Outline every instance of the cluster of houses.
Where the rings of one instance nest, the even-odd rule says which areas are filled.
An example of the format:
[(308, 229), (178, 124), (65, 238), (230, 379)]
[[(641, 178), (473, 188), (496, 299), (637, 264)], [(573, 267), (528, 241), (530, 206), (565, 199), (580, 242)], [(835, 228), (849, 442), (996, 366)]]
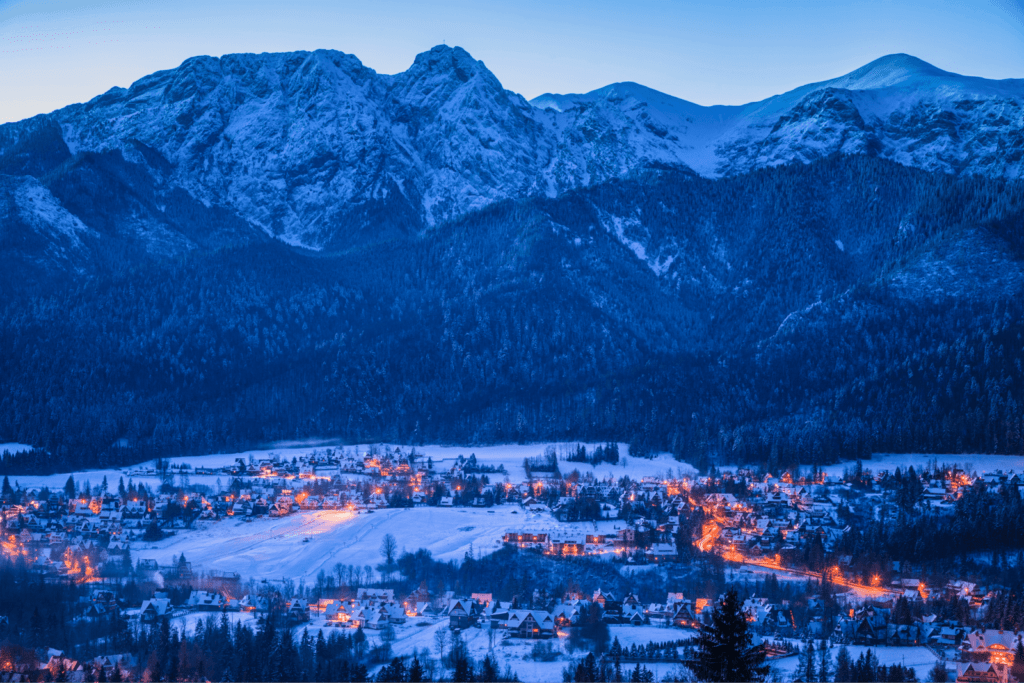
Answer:
[(6, 671), (3, 675), (3, 681), (29, 681), (44, 680), (67, 681), (74, 683), (82, 683), (86, 681), (95, 680), (101, 676), (100, 680), (129, 680), (136, 663), (135, 658), (129, 654), (105, 655), (89, 660), (78, 660), (70, 658), (63, 651), (50, 648), (45, 650), (45, 657), (40, 659), (40, 667), (36, 670)]
[(406, 623), (410, 619), (446, 620), (453, 631), (476, 627), (505, 631), (510, 637), (533, 638), (549, 638), (558, 635), (560, 629), (575, 625), (592, 606), (599, 606), (602, 620), (609, 624), (650, 625), (693, 627), (698, 623), (698, 616), (708, 604), (706, 600), (687, 600), (679, 593), (670, 593), (663, 604), (643, 604), (632, 593), (620, 600), (599, 590), (590, 598), (574, 595), (548, 600), (537, 592), (528, 606), (515, 601), (496, 601), (490, 593), (475, 593), (467, 597), (457, 597), (450, 591), (435, 599), (422, 587), (399, 602), (391, 589), (360, 589), (355, 597), (347, 600), (323, 598), (314, 608), (328, 625), (365, 628), (375, 630)]
[[(617, 520), (614, 531), (600, 532), (598, 525), (553, 525), (549, 530), (515, 530), (504, 534), (503, 543), (557, 557), (603, 555), (620, 562), (675, 562), (681, 521), (698, 513), (703, 525), (698, 549), (718, 552), (729, 560), (782, 567), (805, 566), (813, 551), (835, 563), (838, 572), (856, 576), (851, 558), (837, 552), (851, 518), (888, 519), (898, 515), (898, 503), (891, 494), (894, 474), (885, 471), (840, 477), (818, 474), (808, 479), (740, 471), (713, 477), (596, 479), (592, 474), (547, 472), (534, 468), (526, 481), (513, 483), (504, 471), (463, 457), (442, 466), (409, 450), (383, 448), (359, 455), (352, 449), (323, 449), (295, 459), (241, 460), (219, 468), (138, 468), (124, 472), (127, 478), (157, 477), (170, 485), (155, 494), (134, 489), (69, 496), (58, 490), (45, 497), (19, 492), (0, 497), (3, 553), (23, 555), (43, 575), (82, 581), (142, 572), (164, 585), (192, 585), (192, 567), (184, 558), (164, 568), (146, 560), (131, 564), (130, 544), (151, 534), (175, 533), (204, 520), (288, 515), (313, 510), (369, 511), (390, 506), (488, 506), (507, 503), (563, 522)], [(353, 599), (322, 600), (311, 605), (295, 598), (285, 605), (289, 621), (300, 623), (316, 615), (335, 625), (379, 629), (414, 618), (446, 619), (455, 630), (481, 625), (522, 637), (552, 637), (596, 603), (608, 623), (692, 626), (699, 622), (707, 601), (670, 593), (660, 604), (643, 604), (632, 594), (620, 600), (606, 594), (530, 600), (529, 606), (493, 601), (489, 595), (462, 597), (415, 594), (398, 603), (392, 592), (363, 590)], [(926, 645), (970, 654), (995, 652), (998, 638), (931, 615), (893, 617), (895, 602), (924, 603), (932, 592), (909, 569), (890, 562), (871, 582), (879, 598), (852, 606), (830, 621), (830, 636), (843, 642), (871, 645)], [(762, 634), (824, 636), (824, 603), (813, 596), (808, 601), (809, 622), (797, 626), (789, 606), (753, 596), (743, 606), (749, 622)], [(193, 591), (185, 603), (172, 608), (169, 596), (158, 594), (141, 606), (138, 619), (149, 623), (181, 611), (266, 611), (265, 598), (212, 591)], [(978, 477), (958, 470), (931, 473), (921, 481), (920, 505), (947, 509)], [(972, 619), (983, 620), (999, 588), (955, 580), (939, 590), (968, 603)], [(192, 476), (228, 477), (232, 486), (216, 493), (189, 481)], [(1018, 486), (1018, 474), (997, 471), (981, 477), (990, 485)], [(91, 601), (87, 616), (100, 616), (117, 606), (99, 596)], [(218, 577), (237, 582), (238, 575)]]
[[(328, 626), (377, 630), (404, 624), (411, 620), (445, 621), (454, 632), (476, 627), (503, 631), (512, 637), (535, 638), (555, 637), (561, 629), (573, 626), (592, 608), (599, 607), (601, 619), (609, 624), (640, 625), (691, 628), (697, 626), (709, 601), (704, 599), (687, 599), (680, 593), (669, 593), (663, 603), (643, 603), (632, 593), (618, 600), (614, 595), (598, 590), (588, 598), (574, 593), (557, 599), (536, 591), (527, 605), (517, 601), (495, 601), (491, 593), (475, 593), (462, 598), (449, 591), (435, 598), (424, 587), (398, 601), (392, 589), (359, 588), (355, 596), (348, 598), (324, 598), (310, 603), (297, 597), (283, 602), (283, 612), (289, 623), (300, 624), (319, 617)], [(130, 609), (125, 612), (143, 624), (155, 624), (164, 618), (179, 617), (191, 612), (247, 612), (266, 613), (272, 604), (269, 597), (249, 594), (237, 599), (215, 591), (192, 590), (185, 601), (175, 606), (166, 592), (157, 592), (137, 609)], [(101, 605), (103, 612), (118, 609), (111, 592), (97, 588), (90, 599), (93, 605)]]
[[(221, 593), (201, 590), (192, 590), (183, 604), (174, 607), (167, 592), (157, 591), (152, 598), (145, 600), (137, 611), (132, 611), (139, 622), (145, 624), (156, 624), (165, 617), (179, 616), (192, 612), (246, 612), (267, 613), (271, 608), (271, 598), (264, 595), (248, 594), (239, 599), (226, 596)], [(310, 606), (306, 600), (299, 598), (294, 598), (284, 603), (282, 610), (287, 621), (293, 625), (309, 621), (310, 617)]]
[(120, 498), (110, 495), (66, 500), (60, 494), (53, 494), (46, 500), (33, 500), (23, 504), (0, 504), (0, 518), (2, 522), (3, 552), (10, 556), (22, 556), (31, 563), (33, 570), (48, 576), (58, 576), (81, 581), (94, 579), (104, 575), (122, 575), (130, 569), (130, 548), (128, 528), (142, 521), (146, 513), (145, 505), (136, 501), (122, 502)]
[[(707, 493), (697, 502), (717, 525), (716, 545), (723, 549), (738, 549), (746, 556), (772, 556), (784, 564), (803, 556), (807, 546), (820, 544), (821, 551), (826, 554), (833, 553), (849, 527), (846, 521), (850, 516), (874, 519), (894, 519), (898, 513), (898, 504), (886, 491), (893, 475), (887, 471), (864, 476), (854, 483), (845, 477), (820, 475), (814, 478), (795, 480), (787, 474), (779, 477), (740, 470), (734, 475), (726, 475), (716, 480), (696, 479), (693, 485), (717, 492), (743, 478), (742, 497), (726, 492)], [(975, 480), (959, 470), (922, 482), (921, 504), (937, 509), (951, 509), (963, 487)], [(987, 481), (1013, 485), (1019, 477), (1012, 473), (995, 472), (984, 476)]]
[[(570, 529), (559, 529), (553, 532), (543, 531), (507, 531), (502, 538), (503, 543), (526, 549), (535, 548), (548, 555), (567, 557), (571, 556), (615, 554), (626, 556), (631, 560), (642, 557), (651, 562), (663, 562), (677, 560), (678, 552), (674, 543), (669, 541), (651, 542), (650, 532), (645, 534), (645, 519), (634, 518), (630, 525), (609, 534), (591, 533)], [(671, 530), (653, 531), (658, 534), (671, 534)]]

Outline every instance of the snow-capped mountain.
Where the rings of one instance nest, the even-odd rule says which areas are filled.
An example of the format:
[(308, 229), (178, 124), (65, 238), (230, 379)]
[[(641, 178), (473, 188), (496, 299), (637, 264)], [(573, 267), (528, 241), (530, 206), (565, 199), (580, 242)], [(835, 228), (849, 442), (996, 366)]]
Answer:
[(946, 72), (909, 55), (888, 55), (840, 78), (803, 86), (787, 93), (747, 105), (702, 107), (632, 83), (619, 83), (582, 95), (543, 95), (531, 101), (536, 107), (557, 111), (566, 139), (580, 141), (584, 131), (604, 130), (628, 141), (636, 155), (656, 162), (685, 164), (700, 174), (711, 177), (745, 172), (761, 167), (814, 160), (835, 153), (876, 155), (927, 170), (1015, 178), (1024, 175), (1024, 79), (994, 81)]
[[(415, 232), (465, 215), (502, 199), (557, 194), (651, 168), (675, 168), (714, 178), (792, 162), (808, 162), (834, 153), (878, 155), (927, 170), (1019, 178), (1024, 164), (1024, 80), (993, 81), (950, 74), (906, 55), (887, 56), (849, 74), (749, 105), (702, 107), (632, 83), (615, 84), (583, 95), (544, 95), (530, 102), (505, 89), (487, 68), (460, 48), (439, 46), (418, 56), (407, 72), (379, 75), (353, 56), (334, 51), (197, 57), (81, 104), (0, 128), (0, 174), (39, 177), (44, 184), (67, 181), (53, 193), (87, 229), (105, 220), (118, 233), (135, 235), (151, 250), (178, 250), (196, 245), (195, 236), (169, 237), (167, 208), (184, 194), (207, 212), (223, 212), (289, 244), (315, 249), (342, 249), (356, 241), (383, 238), (391, 231)], [(101, 218), (81, 200), (72, 210), (69, 197), (113, 193), (112, 186), (132, 196), (140, 208), (112, 223), (107, 210)], [(91, 154), (104, 155), (104, 174), (83, 176), (82, 160)]]

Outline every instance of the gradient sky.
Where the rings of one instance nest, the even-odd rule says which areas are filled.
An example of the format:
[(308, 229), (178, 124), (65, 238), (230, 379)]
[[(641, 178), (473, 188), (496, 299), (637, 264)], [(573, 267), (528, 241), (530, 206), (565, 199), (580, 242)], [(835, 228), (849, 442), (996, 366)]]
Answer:
[(885, 54), (905, 51), (948, 71), (991, 78), (1024, 78), (1024, 0), (739, 0), (684, 1), (628, 0), (362, 0), (358, 2), (197, 0), (0, 0), (0, 122), (17, 120), (91, 98), (115, 86), (126, 87), (147, 73), (175, 67), (191, 55), (329, 48), (355, 54), (366, 65), (384, 74), (404, 71), (418, 53), (443, 42), (461, 46), (486, 64), (506, 87), (530, 98), (546, 92), (585, 92), (617, 81), (633, 81), (700, 104), (738, 104), (762, 99), (803, 84), (839, 76)]

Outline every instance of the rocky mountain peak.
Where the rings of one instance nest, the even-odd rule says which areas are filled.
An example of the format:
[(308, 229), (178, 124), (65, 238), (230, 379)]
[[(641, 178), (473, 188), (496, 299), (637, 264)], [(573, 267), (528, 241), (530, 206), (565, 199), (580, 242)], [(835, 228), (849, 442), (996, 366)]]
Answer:
[(505, 199), (558, 194), (652, 168), (688, 169), (713, 178), (770, 166), (808, 162), (833, 154), (872, 154), (929, 170), (1019, 178), (1024, 167), (1024, 81), (991, 81), (948, 73), (910, 55), (889, 55), (841, 77), (746, 105), (704, 107), (631, 82), (616, 83), (581, 95), (544, 94), (532, 103), (504, 88), (494, 74), (462, 48), (441, 45), (417, 55), (409, 69), (396, 75), (379, 75), (353, 55), (331, 50), (196, 57), (95, 98), (32, 120), (0, 126), (0, 169), (41, 177), (76, 153), (120, 151), (125, 163), (141, 165), (163, 185), (154, 192), (183, 191), (204, 205), (220, 207), (269, 235), (298, 246), (320, 249), (351, 243), (355, 235), (423, 230)]

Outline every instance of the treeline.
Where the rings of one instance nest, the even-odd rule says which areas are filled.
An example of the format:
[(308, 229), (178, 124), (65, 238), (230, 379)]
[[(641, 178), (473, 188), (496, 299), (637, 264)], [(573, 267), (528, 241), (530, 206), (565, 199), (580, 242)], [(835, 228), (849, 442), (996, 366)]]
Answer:
[[(1024, 502), (1015, 487), (989, 486), (979, 480), (974, 485), (964, 488), (951, 511), (918, 507), (916, 513), (903, 506), (900, 514), (886, 520), (866, 520), (854, 526), (844, 535), (838, 550), (839, 554), (851, 554), (856, 560), (876, 561), (882, 558), (920, 563), (935, 563), (941, 560), (964, 559), (973, 553), (984, 552), (993, 553), (1009, 570), (1020, 553), (1024, 552)], [(921, 485), (911, 483), (916, 477), (911, 470), (897, 486), (897, 497), (914, 501), (912, 492)], [(1024, 580), (1024, 566), (1020, 570), (1020, 578)], [(1013, 560), (1005, 561), (1008, 553)]]
[(589, 454), (585, 446), (581, 444), (565, 458), (570, 462), (583, 463), (596, 466), (606, 462), (612, 464), (618, 464), (619, 460), (619, 449), (618, 444), (613, 442), (608, 444), (596, 446)]

